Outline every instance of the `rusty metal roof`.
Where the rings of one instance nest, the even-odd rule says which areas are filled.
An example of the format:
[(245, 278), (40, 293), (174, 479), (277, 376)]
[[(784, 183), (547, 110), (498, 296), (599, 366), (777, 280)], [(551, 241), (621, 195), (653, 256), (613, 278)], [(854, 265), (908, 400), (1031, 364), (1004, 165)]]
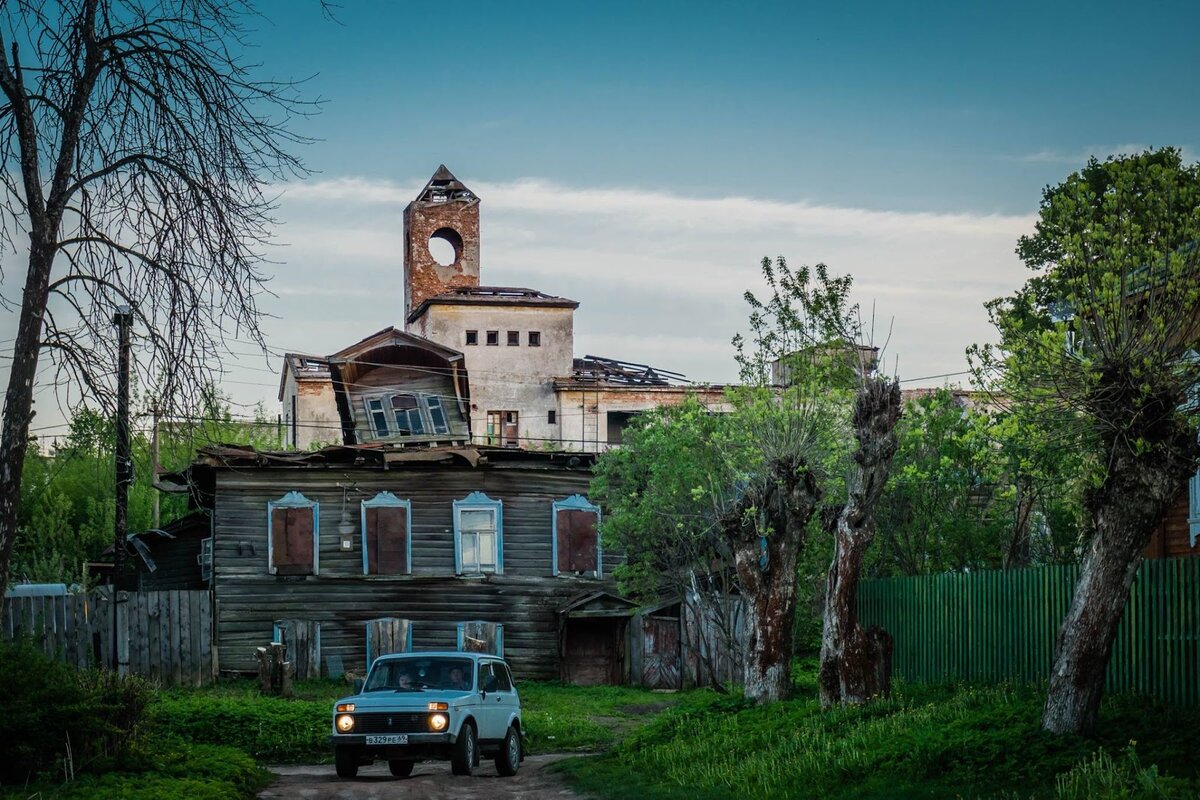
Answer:
[(580, 383), (599, 383), (638, 386), (679, 386), (691, 383), (683, 374), (647, 365), (590, 355), (574, 359), (571, 380)]

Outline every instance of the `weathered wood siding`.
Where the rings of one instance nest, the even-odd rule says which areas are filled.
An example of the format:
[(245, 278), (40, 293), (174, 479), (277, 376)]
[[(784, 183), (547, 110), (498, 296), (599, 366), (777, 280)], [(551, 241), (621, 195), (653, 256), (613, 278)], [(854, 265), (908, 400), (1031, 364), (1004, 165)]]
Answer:
[[(215, 496), (214, 585), (218, 616), (217, 632), (221, 670), (253, 671), (253, 649), (269, 641), (274, 619), (310, 619), (321, 623), (322, 659), (338, 654), (347, 669), (360, 670), (365, 666), (365, 622), (386, 616), (412, 620), (414, 650), (455, 649), (458, 622), (477, 620), (504, 623), (504, 651), (519, 676), (555, 680), (559, 675), (559, 608), (579, 594), (609, 585), (596, 580), (552, 575), (552, 503), (576, 493), (586, 495), (590, 471), (507, 465), (483, 466), (405, 465), (387, 470), (307, 467), (237, 468), (217, 471)], [(319, 576), (273, 576), (267, 573), (267, 503), (293, 490), (319, 503)], [(385, 490), (412, 503), (412, 576), (363, 575), (359, 503)], [(503, 503), (503, 575), (455, 576), (452, 502), (478, 490)], [(347, 515), (354, 528), (354, 549), (339, 549), (343, 491), (337, 484), (353, 488), (346, 502)], [(606, 546), (604, 564), (606, 580), (619, 560)]]
[(150, 533), (142, 537), (148, 548), (157, 568), (152, 572), (142, 560), (136, 557), (132, 559), (138, 568), (139, 591), (167, 590), (198, 590), (207, 588), (206, 582), (202, 580), (201, 568), (197, 559), (200, 554), (201, 540), (210, 534), (209, 518), (204, 514), (193, 513), (163, 527), (175, 538), (162, 538)]
[(1200, 541), (1196, 547), (1192, 547), (1189, 529), (1189, 491), (1186, 485), (1174, 503), (1164, 516), (1163, 520), (1155, 531), (1144, 553), (1146, 558), (1164, 558), (1194, 556), (1200, 556)]
[(431, 375), (428, 370), (412, 370), (401, 367), (389, 367), (385, 369), (373, 369), (362, 374), (347, 393), (358, 442), (376, 442), (374, 428), (367, 414), (364, 398), (377, 396), (381, 393), (411, 392), (439, 396), (449, 430), (447, 434), (434, 434), (431, 430), (424, 438), (445, 440), (451, 438), (464, 439), (469, 437), (468, 424), (455, 399), (456, 393), (452, 378), (442, 375)]

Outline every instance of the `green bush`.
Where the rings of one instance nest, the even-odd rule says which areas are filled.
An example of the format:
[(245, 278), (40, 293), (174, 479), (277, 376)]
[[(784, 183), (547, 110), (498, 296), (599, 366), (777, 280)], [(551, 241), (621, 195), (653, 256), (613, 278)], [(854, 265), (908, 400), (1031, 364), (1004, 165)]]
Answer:
[(95, 764), (95, 771), (64, 785), (34, 785), (2, 795), (2, 800), (22, 800), (34, 796), (47, 800), (90, 800), (94, 798), (113, 798), (123, 800), (237, 800), (253, 797), (267, 782), (267, 775), (244, 753), (233, 748), (207, 745), (189, 745), (177, 739), (158, 737), (132, 741), (118, 755)]
[(331, 731), (331, 705), (327, 702), (275, 698), (247, 695), (240, 696), (198, 693), (188, 694), (173, 693), (161, 697), (150, 709), (149, 722), (153, 730), (199, 744), (221, 744), (238, 748), (259, 761), (276, 763), (329, 760), (332, 755), (326, 740)]
[(48, 657), (28, 641), (0, 644), (0, 683), (5, 693), (5, 711), (0, 718), (0, 784), (23, 783), (46, 771), (61, 775), (81, 771), (97, 758), (115, 753), (134, 733), (152, 693), (151, 685), (137, 677), (121, 676), (100, 670), (79, 670)]

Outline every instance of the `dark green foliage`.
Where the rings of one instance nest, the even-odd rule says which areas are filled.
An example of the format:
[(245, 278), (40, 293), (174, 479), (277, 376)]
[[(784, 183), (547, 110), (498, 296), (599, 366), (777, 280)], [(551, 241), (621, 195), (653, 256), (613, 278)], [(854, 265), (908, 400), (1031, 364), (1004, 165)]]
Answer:
[[(699, 692), (687, 696), (675, 707), (635, 732), (605, 756), (567, 764), (582, 788), (608, 798), (702, 798), (745, 797), (778, 798), (936, 797), (1075, 798), (1079, 786), (1096, 790), (1096, 797), (1185, 797), (1200, 791), (1200, 771), (1193, 755), (1200, 750), (1200, 710), (1173, 710), (1133, 697), (1115, 697), (1106, 704), (1100, 729), (1094, 738), (1058, 737), (1038, 729), (1044, 695), (1037, 689), (901, 686), (892, 699), (822, 713), (816, 700), (796, 700), (758, 708), (738, 698)], [(797, 667), (798, 695), (812, 695), (814, 688), (799, 684), (812, 679), (812, 662)], [(1099, 764), (1097, 753), (1122, 754), (1129, 747), (1136, 753), (1136, 769), (1126, 754)], [(1137, 789), (1121, 795), (1121, 785)]]
[[(86, 409), (72, 417), (69, 433), (49, 446), (30, 446), (23, 465), (19, 524), (22, 531), (13, 552), (12, 579), (52, 582), (80, 582), (83, 562), (97, 559), (114, 538), (114, 431), (112, 421)], [(160, 463), (166, 470), (182, 468), (193, 460), (197, 448), (209, 443), (240, 442), (267, 448), (278, 448), (278, 433), (274, 424), (266, 422), (261, 407), (257, 411), (255, 424), (234, 421), (227, 403), (220, 396), (212, 395), (185, 422), (165, 422), (160, 425)], [(150, 433), (141, 429), (131, 439), (135, 478), (129, 493), (129, 531), (135, 533), (151, 528), (154, 494), (160, 495), (160, 522), (165, 523), (188, 512), (186, 495), (164, 494), (153, 488)]]
[(96, 798), (117, 798), (121, 800), (243, 800), (252, 796), (267, 783), (268, 776), (248, 755), (234, 748), (208, 745), (190, 745), (171, 737), (153, 736), (133, 742), (116, 757), (94, 765), (92, 772), (64, 785), (40, 784), (0, 795), (3, 800), (23, 800), (35, 794), (45, 800), (82, 800)]
[(331, 702), (248, 696), (214, 696), (197, 694), (164, 696), (152, 706), (148, 721), (155, 731), (180, 737), (192, 743), (222, 745), (238, 748), (259, 761), (270, 763), (329, 760), (330, 750), (325, 738), (331, 733)]
[(43, 771), (60, 774), (65, 763), (66, 770), (82, 771), (99, 757), (115, 753), (134, 733), (152, 693), (150, 685), (140, 678), (118, 676), (102, 671), (78, 670), (51, 659), (27, 642), (0, 643), (0, 685), (4, 690), (5, 711), (0, 720), (0, 784), (23, 783)]

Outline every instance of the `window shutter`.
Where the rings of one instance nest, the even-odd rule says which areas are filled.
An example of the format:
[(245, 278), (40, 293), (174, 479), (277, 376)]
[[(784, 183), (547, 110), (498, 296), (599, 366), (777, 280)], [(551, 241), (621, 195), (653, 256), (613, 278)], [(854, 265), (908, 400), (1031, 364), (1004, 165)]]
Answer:
[(1194, 548), (1200, 539), (1200, 471), (1189, 480), (1189, 545)]
[(597, 536), (596, 515), (593, 511), (563, 509), (558, 511), (558, 540), (557, 544), (558, 556), (558, 568), (560, 572), (595, 572), (597, 568)]
[(366, 574), (375, 574), (379, 573), (378, 552), (378, 517), (379, 507), (368, 507), (364, 509), (365, 515), (365, 550), (367, 565)]
[(276, 566), (278, 574), (311, 574), (313, 570), (313, 508), (309, 507), (276, 509), (276, 514), (282, 512), (285, 518), (285, 559), (280, 559), (276, 550)]
[(277, 507), (272, 509), (271, 515), (272, 543), (272, 564), (276, 572), (280, 571), (279, 567), (290, 564), (289, 549), (288, 525), (289, 517), (288, 512), (292, 509)]
[(382, 574), (403, 574), (408, 572), (407, 555), (407, 509), (403, 507), (380, 507), (369, 511), (375, 511), (375, 535), (377, 563), (376, 571)]

